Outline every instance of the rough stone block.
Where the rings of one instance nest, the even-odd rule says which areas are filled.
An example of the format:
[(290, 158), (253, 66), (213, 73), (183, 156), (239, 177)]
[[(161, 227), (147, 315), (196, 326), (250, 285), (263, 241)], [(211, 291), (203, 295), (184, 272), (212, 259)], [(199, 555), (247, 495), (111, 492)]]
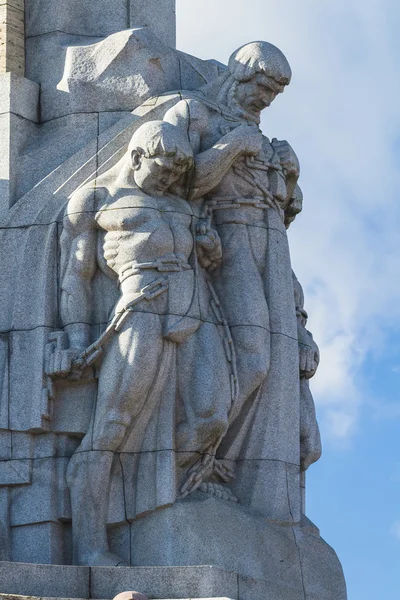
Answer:
[(100, 135), (119, 121), (125, 117), (129, 116), (131, 111), (111, 111), (109, 112), (103, 112), (99, 113), (99, 133)]
[(143, 0), (128, 0), (130, 11), (130, 27), (141, 27), (146, 26), (150, 28), (160, 40), (168, 46), (175, 47), (176, 43), (176, 19), (175, 8), (176, 0), (148, 0), (144, 3)]
[(99, 111), (110, 110), (132, 110), (151, 96), (176, 88), (179, 78), (179, 63), (178, 54), (165, 46), (148, 28), (142, 28), (123, 31), (110, 36), (96, 44), (88, 45), (75, 45), (68, 48), (65, 59), (65, 67), (62, 79), (58, 85), (59, 92), (68, 92), (70, 109), (88, 111), (95, 109)]
[[(301, 580), (297, 549), (291, 527), (285, 527), (270, 523), (264, 518), (250, 511), (245, 506), (197, 492), (188, 499), (152, 513), (144, 519), (138, 519), (132, 523), (132, 562), (136, 565), (177, 565), (186, 566), (203, 563), (217, 565), (224, 569), (259, 579), (275, 579), (286, 581), (296, 581), (299, 586)], [(234, 543), (240, 540), (240, 545)]]
[(97, 382), (93, 380), (76, 382), (72, 385), (68, 385), (61, 381), (56, 383), (55, 388), (55, 398), (52, 413), (52, 431), (59, 432), (83, 435), (88, 429), (91, 417), (93, 407), (97, 391)]
[(30, 459), (34, 458), (34, 438), (35, 436), (29, 433), (24, 433), (15, 431), (11, 431), (11, 436), (12, 454), (11, 458), (14, 460), (23, 460)]
[[(70, 566), (46, 565), (9, 562), (0, 562), (0, 588), (4, 594), (15, 594), (33, 596), (57, 598), (89, 598), (89, 568)], [(109, 598), (113, 597), (112, 593)]]
[[(221, 70), (215, 63), (198, 59), (172, 49), (155, 36), (150, 27), (122, 31), (102, 39), (55, 32), (27, 39), (27, 77), (32, 80), (41, 84), (41, 122), (68, 114), (80, 112), (108, 112), (131, 111), (151, 96), (177, 89), (195, 89), (215, 79)], [(46, 56), (46, 61), (38, 59)]]
[[(62, 32), (49, 33), (49, 34), (26, 38), (26, 53), (27, 57), (26, 68), (26, 77), (31, 80), (43, 86), (47, 84), (53, 88), (56, 88), (58, 82), (61, 80), (64, 68), (66, 51), (68, 46), (77, 43), (87, 44), (93, 43), (93, 39), (81, 36), (70, 35)], [(44, 94), (42, 88), (41, 94)]]
[(12, 452), (11, 450), (12, 446), (11, 441), (11, 432), (7, 430), (3, 431), (0, 431), (0, 461), (11, 460), (11, 456)]
[(26, 144), (23, 153), (18, 162), (19, 171), (24, 173), (24, 177), (16, 179), (15, 194), (19, 199), (53, 171), (90, 142), (96, 139), (98, 128), (98, 114), (82, 114), (70, 115), (45, 123), (35, 129)]
[(0, 561), (10, 561), (12, 557), (11, 552), (11, 539), (9, 523), (10, 490), (6, 488), (0, 488), (0, 534), (1, 538), (0, 551)]
[(8, 215), (10, 209), (16, 200), (16, 189), (20, 175), (19, 166), (19, 160), (24, 148), (31, 136), (36, 126), (34, 123), (13, 113), (8, 112), (0, 115), (0, 146), (2, 149), (0, 160), (0, 219), (5, 220)]
[(304, 600), (305, 596), (304, 591), (301, 585), (299, 586), (299, 581), (291, 582), (278, 582), (277, 578), (267, 581), (239, 576), (239, 600)]
[(301, 529), (295, 529), (294, 533), (299, 550), (305, 591), (308, 599), (315, 600), (331, 600), (333, 597), (336, 600), (347, 600), (347, 594), (345, 581), (341, 564), (335, 552), (322, 538), (306, 533)]
[[(35, 337), (34, 328), (56, 328), (58, 323), (57, 304), (58, 292), (57, 269), (58, 234), (57, 223), (51, 223), (47, 226), (32, 226), (24, 231), (20, 230), (20, 240), (21, 244), (19, 258), (17, 248), (14, 255), (15, 264), (9, 276), (17, 277), (20, 285), (10, 316), (10, 321), (13, 332), (11, 342), (16, 344), (20, 340), (19, 346), (14, 346), (12, 351), (21, 352), (26, 352), (29, 337)], [(29, 248), (30, 271), (27, 263), (25, 243)], [(40, 297), (44, 288), (48, 291), (45, 298)], [(38, 273), (41, 266), (43, 267), (42, 277), (38, 277)], [(43, 338), (47, 340), (47, 332), (42, 332)], [(14, 364), (13, 369), (19, 369)], [(13, 373), (13, 378), (18, 374)], [(37, 268), (32, 268), (34, 264)], [(25, 309), (29, 305), (29, 310)]]
[(39, 88), (38, 84), (14, 73), (10, 72), (5, 74), (0, 74), (0, 113), (5, 113), (9, 112), (34, 122), (38, 122), (38, 114)]
[(0, 4), (0, 73), (5, 73), (11, 71), (23, 76), (25, 68), (24, 29), (24, 12), (20, 2), (10, 1), (9, 0)]
[(98, 37), (106, 36), (129, 27), (127, 0), (97, 0), (93, 3), (93, 0), (31, 0), (27, 3), (26, 14), (26, 36), (31, 37), (58, 31), (75, 35), (82, 35)]
[(54, 565), (61, 565), (70, 562), (71, 558), (71, 550), (70, 545), (71, 541), (66, 534), (67, 525), (59, 523), (51, 523), (42, 523), (30, 524), (23, 526), (11, 527), (11, 532), (12, 554), (13, 560), (19, 563), (36, 563)]
[[(45, 327), (40, 327), (30, 331), (12, 332), (11, 337), (12, 350), (14, 359), (11, 364), (10, 371), (10, 428), (18, 431), (33, 431), (40, 432), (45, 431), (49, 424), (50, 410), (49, 403), (42, 392), (44, 388), (43, 371), (43, 355), (40, 349), (45, 347), (50, 329)], [(27, 411), (27, 400), (28, 396), (30, 407)]]
[(299, 467), (279, 461), (253, 459), (249, 460), (238, 461), (236, 465), (236, 479), (232, 486), (235, 495), (254, 510), (263, 515), (272, 522), (291, 525), (300, 521)]
[(151, 598), (158, 599), (167, 597), (172, 598), (187, 598), (216, 597), (225, 594), (232, 598), (237, 599), (237, 575), (212, 566), (199, 566), (197, 567), (147, 567), (115, 568), (97, 567), (91, 569), (91, 598), (112, 598), (119, 593), (131, 589), (138, 590)]
[[(45, 458), (29, 461), (32, 465), (31, 481), (29, 486), (15, 487), (12, 491), (12, 501), (10, 515), (10, 526), (28, 525), (38, 523), (53, 522), (57, 523), (59, 519), (65, 520), (70, 518), (69, 496), (65, 480), (65, 474), (69, 458)], [(22, 557), (14, 560), (22, 562), (44, 562), (40, 560), (29, 561)], [(16, 468), (26, 461), (21, 460), (13, 462), (17, 463)]]
[(31, 483), (32, 479), (32, 465), (30, 460), (6, 460), (0, 462), (0, 486), (23, 486)]
[[(9, 424), (9, 392), (8, 377), (9, 355), (9, 334), (0, 335), (0, 429), (8, 430)], [(4, 454), (2, 454), (2, 458), (11, 458), (8, 453), (9, 444), (8, 443), (10, 438), (7, 437), (7, 430), (1, 433), (6, 435), (3, 439), (2, 446)]]

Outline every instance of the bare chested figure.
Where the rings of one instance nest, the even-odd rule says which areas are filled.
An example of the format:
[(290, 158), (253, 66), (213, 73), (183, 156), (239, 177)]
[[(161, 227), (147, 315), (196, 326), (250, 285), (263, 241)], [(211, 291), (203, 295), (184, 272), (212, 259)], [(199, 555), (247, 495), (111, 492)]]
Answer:
[[(85, 565), (123, 565), (119, 557), (109, 551), (106, 528), (110, 479), (114, 455), (121, 449), (159, 380), (165, 353), (171, 351), (171, 345), (179, 344), (178, 365), (183, 374), (178, 395), (184, 401), (190, 395), (190, 413), (186, 420), (187, 429), (192, 428), (191, 447), (186, 449), (201, 453), (227, 429), (230, 401), (230, 376), (224, 355), (223, 345), (216, 328), (210, 323), (202, 324), (194, 255), (194, 236), (196, 217), (190, 204), (171, 191), (173, 186), (179, 187), (193, 163), (192, 148), (183, 132), (169, 123), (154, 121), (141, 126), (133, 136), (122, 168), (116, 176), (112, 173), (94, 186), (85, 187), (74, 194), (68, 205), (62, 238), (62, 261), (63, 267), (61, 309), (62, 322), (69, 338), (69, 349), (56, 351), (49, 373), (55, 376), (68, 376), (90, 346), (92, 280), (98, 267), (118, 284), (121, 294), (110, 318), (113, 334), (107, 342), (99, 371), (98, 394), (90, 428), (70, 462), (67, 473), (72, 505), (74, 562)], [(195, 331), (199, 332), (194, 343), (204, 347), (208, 339), (210, 348), (207, 356), (196, 356), (200, 350), (189, 345)], [(200, 367), (188, 363), (195, 356), (209, 370), (206, 381)], [(203, 251), (214, 261), (209, 241), (203, 239)]]

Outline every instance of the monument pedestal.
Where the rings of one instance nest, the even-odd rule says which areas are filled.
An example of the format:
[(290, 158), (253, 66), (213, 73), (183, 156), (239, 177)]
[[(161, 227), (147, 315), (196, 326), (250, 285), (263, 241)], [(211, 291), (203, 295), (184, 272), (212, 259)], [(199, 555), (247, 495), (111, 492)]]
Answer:
[(215, 598), (225, 597), (235, 600), (346, 600), (346, 588), (341, 565), (333, 549), (319, 536), (318, 531), (305, 519), (305, 525), (284, 526), (273, 523), (233, 502), (225, 501), (197, 492), (188, 499), (134, 521), (131, 526), (132, 560), (136, 567), (84, 567), (0, 562), (0, 589), (3, 593), (60, 598), (110, 599), (127, 590), (136, 590), (147, 595), (150, 599)]
[[(298, 554), (302, 573), (291, 580), (289, 574), (293, 572), (292, 567), (283, 581), (271, 569), (269, 581), (247, 577), (234, 572), (211, 566), (175, 567), (80, 567), (0, 562), (0, 587), (4, 595), (21, 595), (51, 598), (111, 599), (120, 592), (128, 590), (137, 590), (147, 595), (151, 599), (173, 599), (254, 600), (344, 600), (346, 596), (344, 580), (339, 563), (332, 549), (321, 540), (311, 541), (297, 532)], [(241, 546), (238, 539), (238, 551)]]
[(208, 496), (200, 491), (186, 500), (137, 520), (132, 525), (132, 563), (136, 565), (148, 565), (185, 566), (207, 564), (217, 565), (227, 571), (237, 574), (240, 591), (238, 597), (254, 600), (294, 600), (308, 598), (319, 600), (346, 600), (346, 589), (341, 565), (333, 549), (319, 536), (317, 528), (313, 528), (306, 518), (304, 523), (291, 526), (273, 523), (238, 504)]

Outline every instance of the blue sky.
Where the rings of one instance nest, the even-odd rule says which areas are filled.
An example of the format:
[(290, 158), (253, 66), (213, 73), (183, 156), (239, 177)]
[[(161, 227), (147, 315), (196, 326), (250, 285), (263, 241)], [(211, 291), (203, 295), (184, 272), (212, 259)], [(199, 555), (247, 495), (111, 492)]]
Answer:
[(294, 74), (292, 84), (264, 115), (262, 126), (266, 136), (289, 140), (298, 154), (302, 165), (301, 186), (304, 193), (304, 210), (289, 232), (293, 267), (305, 290), (310, 329), (321, 349), (322, 363), (312, 385), (324, 442), (324, 457), (308, 472), (308, 515), (320, 527), (322, 536), (335, 548), (344, 566), (350, 600), (400, 600), (400, 231), (400, 76), (400, 5), (397, 0), (255, 0), (245, 3), (235, 0), (177, 0), (178, 48), (204, 58), (215, 58), (225, 63), (233, 50), (249, 41), (265, 39), (279, 46), (289, 58)]

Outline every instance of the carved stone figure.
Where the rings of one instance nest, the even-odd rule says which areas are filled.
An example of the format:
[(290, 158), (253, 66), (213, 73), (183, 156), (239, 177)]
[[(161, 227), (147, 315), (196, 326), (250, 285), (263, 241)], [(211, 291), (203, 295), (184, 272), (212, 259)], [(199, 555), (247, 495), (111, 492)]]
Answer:
[(322, 452), (320, 434), (316, 417), (314, 401), (309, 386), (309, 381), (316, 373), (320, 359), (319, 351), (318, 347), (313, 338), (312, 334), (306, 328), (308, 315), (304, 308), (304, 296), (302, 288), (295, 275), (293, 274), (296, 305), (296, 311), (298, 322), (298, 329), (300, 376), (300, 450), (301, 470), (306, 471), (310, 465), (319, 460)]
[(341, 564), (304, 513), (305, 470), (320, 457), (321, 443), (309, 381), (317, 369), (320, 354), (307, 325), (303, 291), (292, 270), (286, 230), (302, 209), (298, 159), (288, 142), (266, 137), (260, 129), (260, 115), (289, 85), (292, 71), (282, 51), (265, 41), (251, 42), (233, 53), (227, 66), (187, 55), (168, 45), (173, 40), (174, 0), (128, 0), (89, 2), (68, 1), (57, 15), (47, 1), (27, 2), (27, 72), (32, 80), (7, 79), (6, 154), (12, 159), (1, 209), (0, 242), (2, 246), (0, 340), (0, 577), (6, 593), (50, 597), (110, 598), (134, 585), (148, 597), (207, 597), (346, 600)]
[[(193, 257), (197, 219), (193, 208), (175, 192), (193, 165), (192, 149), (181, 130), (166, 122), (154, 121), (141, 126), (133, 136), (125, 159), (116, 177), (109, 173), (95, 186), (84, 187), (72, 196), (67, 208), (62, 239), (62, 281), (61, 314), (65, 331), (68, 336), (68, 348), (57, 348), (51, 356), (47, 371), (50, 376), (77, 378), (82, 370), (93, 365), (102, 353), (97, 398), (89, 430), (69, 463), (67, 479), (71, 494), (75, 561), (79, 564), (122, 565), (121, 559), (109, 552), (106, 529), (110, 475), (116, 451), (128, 452), (129, 438), (133, 438), (134, 450), (141, 451), (139, 440), (152, 412), (158, 410), (168, 388), (176, 389), (182, 401), (182, 422), (178, 428), (176, 443), (180, 463), (188, 465), (193, 454), (195, 459), (226, 431), (231, 399), (231, 387), (223, 346), (215, 325), (202, 323), (202, 304), (206, 299), (204, 290), (200, 290), (199, 265)], [(120, 287), (120, 297), (112, 312), (106, 330), (94, 344), (90, 345), (92, 281), (98, 267)], [(213, 260), (218, 252), (218, 237), (201, 235), (199, 241), (203, 256)], [(157, 492), (168, 502), (175, 475), (170, 471), (166, 490)], [(172, 448), (175, 423), (168, 423)], [(190, 341), (200, 327), (201, 335)], [(203, 355), (207, 343), (209, 359)], [(167, 381), (176, 376), (177, 385)], [(174, 404), (176, 399), (173, 393), (169, 401)], [(174, 405), (167, 407), (174, 414)], [(175, 375), (173, 363), (178, 363)], [(190, 402), (190, 414), (185, 410)]]
[[(227, 320), (231, 328), (237, 354), (239, 389), (240, 398), (231, 417), (231, 429), (220, 447), (221, 455), (235, 459), (242, 458), (242, 449), (246, 437), (247, 457), (288, 460), (288, 448), (293, 448), (289, 462), (296, 463), (298, 450), (289, 440), (296, 439), (298, 424), (292, 419), (286, 422), (284, 432), (280, 431), (281, 425), (275, 424), (268, 432), (255, 415), (255, 411), (262, 411), (262, 422), (271, 411), (271, 403), (277, 402), (277, 412), (289, 412), (296, 402), (298, 393), (292, 391), (298, 376), (296, 347), (280, 349), (282, 336), (296, 338), (295, 312), (290, 261), (285, 229), (285, 210), (292, 199), (299, 174), (298, 160), (288, 143), (266, 138), (258, 128), (261, 111), (269, 105), (291, 80), (291, 70), (281, 50), (266, 42), (255, 42), (240, 48), (230, 59), (227, 73), (194, 94), (189, 94), (166, 113), (164, 119), (187, 130), (196, 156), (195, 177), (191, 192), (193, 198), (204, 198), (209, 225), (216, 226), (222, 245), (222, 263), (214, 273), (214, 284), (222, 301)], [(278, 445), (286, 443), (286, 449), (271, 456), (269, 449), (260, 449), (261, 439), (276, 450), (276, 442), (267, 438), (272, 435)], [(272, 516), (274, 508), (268, 508), (265, 498), (258, 508)], [(284, 368), (285, 382), (281, 381), (277, 391), (275, 382)], [(282, 472), (280, 485), (286, 487), (286, 473)]]

